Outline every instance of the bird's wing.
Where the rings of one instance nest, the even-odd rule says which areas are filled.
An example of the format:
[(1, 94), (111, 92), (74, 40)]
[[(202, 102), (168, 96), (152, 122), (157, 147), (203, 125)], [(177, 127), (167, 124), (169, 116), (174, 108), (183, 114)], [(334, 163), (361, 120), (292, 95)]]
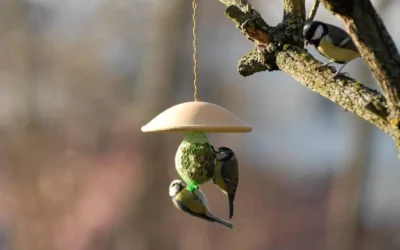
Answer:
[(325, 24), (328, 26), (328, 35), (331, 41), (334, 45), (342, 48), (349, 49), (354, 51), (358, 51), (350, 36), (347, 32), (340, 28), (329, 24)]
[(215, 219), (203, 214), (196, 213), (194, 212), (190, 209), (180, 202), (176, 200), (173, 199), (173, 202), (177, 208), (183, 211), (188, 213), (193, 216), (206, 220), (211, 222), (215, 222)]
[(194, 193), (203, 205), (207, 208), (208, 208), (208, 202), (206, 198), (204, 193), (203, 193), (201, 189), (197, 189)]
[(236, 191), (238, 184), (239, 179), (238, 168), (238, 163), (236, 159), (235, 159), (223, 164), (221, 171), (221, 174), (227, 188), (228, 195), (231, 196), (232, 200), (234, 200)]

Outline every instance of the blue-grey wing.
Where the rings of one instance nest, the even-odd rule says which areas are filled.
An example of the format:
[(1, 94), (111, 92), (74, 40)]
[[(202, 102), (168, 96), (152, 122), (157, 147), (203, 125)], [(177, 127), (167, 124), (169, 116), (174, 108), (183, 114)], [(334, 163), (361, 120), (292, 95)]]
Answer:
[(197, 189), (194, 193), (204, 206), (208, 208), (208, 203), (207, 199), (201, 189)]
[(175, 200), (173, 200), (174, 205), (179, 209), (190, 214), (190, 215), (203, 219), (211, 222), (215, 222), (215, 219), (207, 216), (203, 214), (199, 214), (194, 212), (185, 206), (181, 203)]

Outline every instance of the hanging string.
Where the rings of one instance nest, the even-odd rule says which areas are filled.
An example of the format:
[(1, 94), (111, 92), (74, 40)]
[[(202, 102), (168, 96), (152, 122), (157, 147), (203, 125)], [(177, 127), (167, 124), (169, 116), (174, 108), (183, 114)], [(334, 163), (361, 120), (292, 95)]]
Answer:
[(193, 51), (193, 59), (194, 65), (193, 69), (194, 75), (194, 100), (197, 101), (198, 101), (198, 95), (197, 76), (197, 48), (196, 21), (197, 17), (196, 14), (196, 10), (197, 4), (196, 0), (193, 0), (192, 6), (193, 8)]

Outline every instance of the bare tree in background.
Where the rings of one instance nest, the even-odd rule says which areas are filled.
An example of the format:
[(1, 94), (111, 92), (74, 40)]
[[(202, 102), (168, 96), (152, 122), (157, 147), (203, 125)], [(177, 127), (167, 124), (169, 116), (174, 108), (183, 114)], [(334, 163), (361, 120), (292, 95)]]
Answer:
[[(141, 134), (137, 142), (141, 147), (141, 155), (145, 156), (141, 165), (145, 169), (143, 178), (142, 196), (132, 206), (128, 223), (124, 223), (122, 230), (123, 234), (115, 235), (120, 240), (114, 241), (118, 244), (129, 246), (135, 249), (142, 249), (157, 250), (166, 245), (176, 248), (178, 243), (168, 226), (170, 218), (164, 215), (172, 208), (165, 189), (169, 184), (169, 171), (172, 167), (170, 158), (167, 158), (168, 147), (164, 142), (165, 135), (157, 135)], [(150, 52), (143, 58), (141, 72), (137, 80), (142, 83), (136, 89), (133, 111), (140, 117), (136, 117), (139, 121), (148, 120), (156, 113), (174, 103), (174, 90), (180, 87), (175, 80), (175, 67), (178, 57), (174, 56), (174, 48), (179, 47), (183, 31), (181, 25), (185, 12), (181, 10), (187, 5), (185, 0), (179, 0), (172, 3), (173, 8), (166, 8), (161, 4), (153, 8), (151, 22), (147, 31), (147, 44), (145, 49)], [(153, 73), (155, 67), (158, 74)], [(153, 155), (146, 156), (150, 151)], [(173, 16), (172, 22), (168, 21)], [(132, 235), (137, 235), (133, 239)]]
[[(30, 2), (15, 0), (4, 2), (4, 18), (15, 26), (14, 29), (20, 31), (16, 40), (23, 43), (15, 43), (21, 60), (24, 64), (14, 70), (16, 75), (23, 76), (21, 90), (26, 109), (22, 138), (13, 138), (18, 145), (8, 145), (8, 159), (11, 163), (13, 200), (10, 202), (15, 220), (13, 224), (10, 247), (21, 250), (74, 249), (119, 249), (130, 245), (136, 249), (157, 249), (168, 241), (168, 245), (173, 246), (175, 239), (166, 233), (168, 223), (161, 223), (168, 209), (158, 210), (168, 201), (167, 190), (159, 191), (160, 187), (168, 187), (170, 162), (165, 156), (168, 148), (163, 145), (163, 136), (150, 138), (136, 131), (137, 145), (129, 153), (133, 155), (142, 154), (141, 160), (129, 162), (137, 167), (127, 166), (131, 169), (142, 168), (143, 172), (137, 171), (135, 183), (130, 176), (128, 188), (136, 192), (118, 191), (122, 197), (131, 194), (131, 199), (136, 201), (126, 206), (131, 207), (131, 223), (122, 223), (114, 234), (109, 233), (110, 224), (110, 213), (97, 218), (92, 222), (79, 221), (87, 216), (84, 206), (92, 207), (94, 214), (96, 210), (96, 202), (85, 202), (85, 192), (89, 198), (101, 191), (101, 186), (106, 185), (108, 175), (124, 173), (123, 167), (116, 165), (104, 166), (100, 161), (107, 162), (108, 149), (111, 142), (106, 138), (112, 128), (112, 122), (115, 118), (112, 102), (112, 84), (107, 83), (108, 78), (101, 72), (85, 77), (84, 67), (75, 71), (77, 85), (71, 81), (67, 89), (75, 94), (81, 94), (85, 98), (77, 100), (78, 111), (71, 108), (59, 122), (64, 125), (57, 137), (45, 122), (41, 122), (39, 103), (40, 82), (44, 80), (41, 67), (48, 67), (51, 60), (41, 50), (46, 44), (39, 30), (39, 22), (47, 13), (33, 13), (42, 5)], [(134, 102), (130, 103), (129, 108), (135, 120), (142, 121), (172, 103), (174, 98), (173, 91), (179, 81), (174, 81), (174, 49), (180, 41), (182, 11), (185, 1), (175, 1), (175, 8), (167, 9), (160, 6), (154, 9), (151, 27), (148, 31), (148, 51), (152, 51), (143, 60), (143, 67), (137, 80), (144, 83), (145, 89), (135, 88)], [(70, 162), (68, 168), (59, 162), (65, 160), (66, 143), (77, 151), (86, 153), (79, 161), (86, 161), (85, 166)], [(79, 116), (82, 109), (87, 115), (77, 131), (68, 132), (62, 129), (71, 131), (74, 125), (68, 114)], [(79, 195), (62, 192), (58, 182), (68, 180), (72, 175), (74, 180), (67, 184), (71, 189), (79, 188)], [(124, 205), (113, 203), (113, 194), (103, 192), (101, 199), (108, 202), (107, 207), (118, 208)], [(90, 54), (81, 53), (79, 59), (82, 66), (91, 61)], [(64, 55), (63, 60), (76, 60), (71, 52), (69, 56)], [(48, 197), (46, 189), (52, 189), (53, 195), (60, 198)], [(81, 232), (74, 237), (70, 235), (71, 231)], [(145, 194), (136, 200), (139, 190)], [(169, 22), (171, 16), (175, 16), (174, 23)], [(147, 156), (148, 152), (156, 153), (156, 156)], [(153, 67), (158, 68), (158, 74), (154, 74)], [(79, 129), (81, 129), (83, 138), (79, 139)], [(107, 226), (102, 230), (97, 228), (103, 224)], [(98, 160), (90, 160), (93, 153)], [(93, 145), (87, 145), (89, 141), (93, 141)], [(154, 237), (158, 238), (162, 241), (154, 241)], [(152, 103), (147, 102), (150, 96)], [(164, 168), (153, 167), (164, 165)], [(87, 88), (90, 83), (93, 87)], [(154, 224), (160, 225), (154, 228)]]

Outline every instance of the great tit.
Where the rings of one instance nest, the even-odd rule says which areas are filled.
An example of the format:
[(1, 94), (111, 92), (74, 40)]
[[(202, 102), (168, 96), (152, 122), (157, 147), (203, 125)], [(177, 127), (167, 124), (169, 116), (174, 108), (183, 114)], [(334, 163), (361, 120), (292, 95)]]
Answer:
[(210, 211), (208, 206), (208, 202), (203, 192), (199, 188), (193, 192), (187, 190), (186, 186), (183, 181), (179, 180), (173, 180), (170, 185), (169, 190), (169, 194), (171, 198), (174, 205), (179, 209), (193, 216), (212, 222), (216, 222), (221, 224), (228, 228), (232, 229), (234, 225), (216, 216)]
[(213, 182), (228, 196), (229, 206), (229, 218), (231, 219), (233, 215), (234, 211), (234, 206), (233, 204), (239, 180), (238, 161), (233, 151), (226, 147), (219, 147), (215, 154), (216, 156), (216, 165), (214, 169), (213, 178)]
[(318, 52), (330, 60), (330, 62), (326, 63), (322, 67), (328, 66), (329, 64), (336, 63), (343, 64), (337, 72), (333, 77), (333, 78), (342, 73), (340, 73), (344, 66), (349, 62), (354, 59), (359, 57), (360, 55), (350, 36), (342, 29), (338, 27), (318, 21), (313, 21), (305, 24), (303, 31), (303, 35), (306, 41), (306, 45), (310, 44), (314, 45)]

